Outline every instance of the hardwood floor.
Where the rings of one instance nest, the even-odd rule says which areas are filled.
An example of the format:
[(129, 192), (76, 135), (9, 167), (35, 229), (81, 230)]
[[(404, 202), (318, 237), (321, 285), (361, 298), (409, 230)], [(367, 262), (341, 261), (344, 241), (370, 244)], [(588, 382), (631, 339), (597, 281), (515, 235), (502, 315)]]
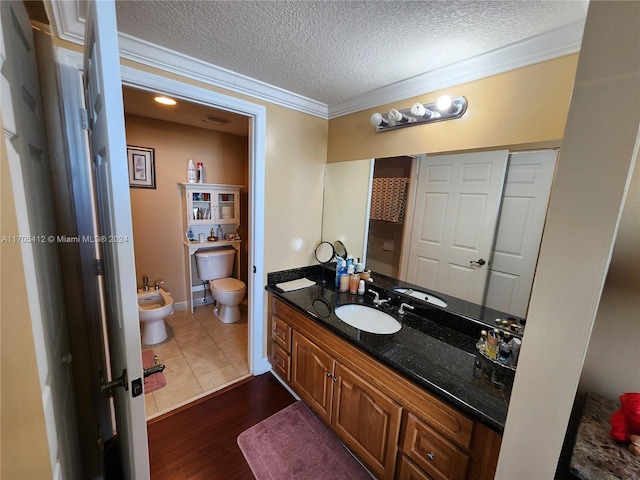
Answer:
[(149, 421), (147, 426), (148, 430), (151, 474), (152, 480), (184, 480), (188, 479), (227, 480), (237, 480), (254, 479), (253, 475), (236, 442), (237, 436), (243, 431), (294, 402), (295, 399), (270, 372), (256, 377), (251, 377), (224, 390), (215, 393), (196, 402)]

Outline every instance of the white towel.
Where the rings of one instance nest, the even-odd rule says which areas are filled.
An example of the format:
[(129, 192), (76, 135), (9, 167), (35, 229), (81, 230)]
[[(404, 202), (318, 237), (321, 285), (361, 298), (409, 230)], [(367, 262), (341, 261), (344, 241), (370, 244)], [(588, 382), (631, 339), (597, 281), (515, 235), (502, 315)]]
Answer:
[(290, 281), (276, 284), (276, 287), (286, 292), (301, 289), (314, 285), (316, 283), (306, 278), (299, 279)]

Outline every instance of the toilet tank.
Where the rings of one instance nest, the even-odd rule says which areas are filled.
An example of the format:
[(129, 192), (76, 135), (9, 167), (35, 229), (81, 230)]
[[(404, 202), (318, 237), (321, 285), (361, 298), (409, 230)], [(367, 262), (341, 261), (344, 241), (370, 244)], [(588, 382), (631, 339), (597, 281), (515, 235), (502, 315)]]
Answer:
[(212, 280), (230, 277), (232, 274), (236, 250), (232, 247), (219, 247), (205, 250), (199, 250), (195, 253), (197, 274), (199, 278), (204, 281)]

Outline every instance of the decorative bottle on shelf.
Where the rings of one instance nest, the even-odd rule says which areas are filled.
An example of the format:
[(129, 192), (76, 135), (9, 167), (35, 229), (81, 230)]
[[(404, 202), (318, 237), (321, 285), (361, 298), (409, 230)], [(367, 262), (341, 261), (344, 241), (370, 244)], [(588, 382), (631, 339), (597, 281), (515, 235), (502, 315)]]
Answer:
[(188, 240), (191, 241), (193, 241), (195, 238), (194, 234), (191, 228), (189, 228), (186, 235)]
[(223, 239), (224, 234), (221, 226), (219, 225), (218, 224), (216, 232), (216, 236), (217, 236), (219, 240), (223, 240), (224, 238)]
[(187, 181), (190, 183), (195, 183), (196, 181), (196, 171), (193, 159), (189, 159), (188, 161), (187, 174)]
[(204, 171), (203, 164), (202, 162), (198, 162), (197, 165), (197, 183), (204, 183)]

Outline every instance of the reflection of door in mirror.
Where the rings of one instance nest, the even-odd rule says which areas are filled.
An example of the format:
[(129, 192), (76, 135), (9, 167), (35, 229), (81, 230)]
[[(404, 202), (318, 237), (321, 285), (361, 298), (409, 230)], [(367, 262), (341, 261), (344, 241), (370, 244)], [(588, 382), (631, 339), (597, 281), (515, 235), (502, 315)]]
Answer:
[(409, 241), (409, 251), (405, 259), (405, 280), (428, 289), (478, 304), (483, 303), (488, 273), (488, 264), (493, 246), (508, 158), (508, 150), (424, 157), (420, 160), (412, 231)]
[(367, 268), (379, 273), (395, 278), (400, 278), (400, 268), (406, 213), (406, 205), (413, 157), (403, 156), (404, 157), (381, 158), (375, 159), (372, 186), (368, 236), (366, 260)]
[(500, 217), (490, 269), (485, 302), (486, 306), (522, 317), (526, 316), (546, 217), (547, 209), (557, 161), (557, 152), (552, 150), (511, 153), (509, 162), (503, 195)]
[[(552, 150), (510, 153), (498, 227), (495, 233), (495, 246), (488, 257), (470, 258), (474, 261), (485, 260), (484, 271), (489, 271), (484, 305), (520, 317), (526, 316), (534, 273), (537, 260), (556, 163), (557, 151)], [(365, 257), (367, 268), (394, 278), (410, 281), (406, 275), (410, 233), (417, 228), (413, 225), (415, 198), (414, 192), (410, 190), (405, 215), (404, 239), (379, 221), (369, 221), (368, 190), (372, 189), (374, 168), (376, 177), (390, 177), (407, 175), (382, 170), (384, 161), (389, 164), (413, 157), (396, 157), (387, 159), (377, 159), (373, 168), (369, 170), (372, 159), (328, 164), (323, 221), (323, 239), (334, 239), (349, 238), (347, 248), (359, 252), (353, 255)], [(349, 164), (364, 166), (358, 176)], [(337, 188), (331, 178), (340, 178), (344, 183)], [(395, 259), (398, 253), (402, 258), (399, 271)], [(353, 198), (353, 191), (360, 191), (358, 201)], [(411, 173), (412, 189), (417, 181)], [(366, 212), (363, 218), (357, 218), (358, 212)], [(433, 155), (432, 159), (448, 157)], [(363, 235), (368, 225), (369, 235)], [(415, 165), (420, 161), (413, 158)], [(350, 208), (350, 213), (344, 213)]]

